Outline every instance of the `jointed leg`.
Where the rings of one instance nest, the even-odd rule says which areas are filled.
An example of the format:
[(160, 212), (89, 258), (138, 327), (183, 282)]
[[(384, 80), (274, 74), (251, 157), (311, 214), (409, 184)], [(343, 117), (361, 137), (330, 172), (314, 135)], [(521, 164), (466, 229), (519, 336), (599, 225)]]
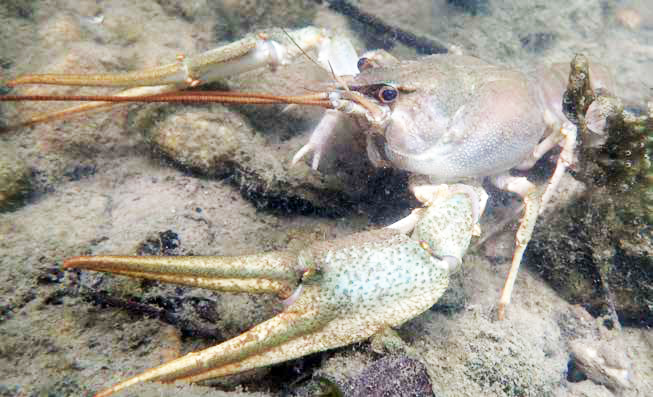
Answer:
[(571, 122), (565, 122), (560, 130), (560, 133), (563, 137), (562, 150), (558, 158), (553, 176), (550, 179), (541, 199), (540, 213), (548, 202), (555, 192), (567, 168), (573, 164), (574, 156), (574, 150), (576, 145), (577, 133), (577, 129)]
[(311, 163), (311, 168), (316, 171), (317, 169), (321, 158), (329, 143), (329, 139), (333, 134), (337, 125), (343, 117), (342, 113), (332, 110), (326, 110), (325, 113), (320, 121), (313, 131), (309, 139), (309, 142), (302, 147), (293, 157), (292, 161), (292, 165), (296, 165), (304, 156), (313, 151), (313, 157)]
[(540, 159), (553, 148), (558, 145), (563, 138), (559, 124), (556, 124), (549, 127), (548, 131), (553, 131), (545, 137), (542, 141), (537, 144), (530, 157), (517, 166), (516, 169), (525, 171), (531, 169), (535, 164)]
[(571, 122), (567, 121), (561, 125), (556, 123), (550, 127), (554, 131), (538, 144), (534, 150), (531, 157), (515, 168), (522, 170), (527, 170), (533, 167), (538, 160), (558, 144), (563, 148), (558, 158), (553, 176), (549, 180), (547, 187), (542, 196), (540, 210), (542, 211), (555, 192), (567, 168), (573, 164), (574, 156), (574, 150), (576, 145), (577, 129)]
[(524, 204), (524, 212), (516, 236), (516, 247), (513, 256), (511, 266), (499, 299), (498, 308), (498, 319), (502, 321), (505, 317), (505, 310), (510, 301), (512, 292), (520, 266), (521, 261), (527, 245), (531, 238), (534, 227), (536, 223), (539, 212), (540, 204), (540, 197), (536, 186), (523, 177), (515, 177), (507, 175), (504, 175), (493, 178), (493, 183), (501, 189), (516, 193), (522, 197)]

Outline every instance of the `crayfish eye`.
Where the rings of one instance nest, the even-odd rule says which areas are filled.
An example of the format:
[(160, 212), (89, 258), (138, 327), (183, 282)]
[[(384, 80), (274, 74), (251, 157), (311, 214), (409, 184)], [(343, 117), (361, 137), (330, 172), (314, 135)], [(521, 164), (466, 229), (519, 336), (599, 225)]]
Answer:
[(390, 103), (394, 101), (397, 97), (398, 95), (398, 91), (395, 87), (389, 86), (385, 86), (381, 87), (378, 92), (378, 98), (381, 102), (386, 103)]
[(365, 57), (361, 57), (358, 61), (357, 63), (357, 67), (360, 73), (361, 72), (362, 72), (373, 67), (373, 65), (370, 59)]

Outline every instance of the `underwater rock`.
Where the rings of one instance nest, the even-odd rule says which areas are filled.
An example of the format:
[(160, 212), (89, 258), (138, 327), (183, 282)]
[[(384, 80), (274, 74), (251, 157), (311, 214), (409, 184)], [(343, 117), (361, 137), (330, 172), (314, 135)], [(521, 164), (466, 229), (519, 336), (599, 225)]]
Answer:
[(586, 127), (593, 121), (585, 118), (585, 111), (596, 103), (604, 107), (606, 115), (603, 143), (597, 146), (585, 145), (581, 147), (580, 159), (575, 177), (585, 183), (587, 188), (585, 193), (567, 206), (547, 215), (545, 224), (538, 224), (526, 254), (527, 260), (568, 302), (581, 304), (595, 315), (610, 314), (615, 321), (614, 312), (618, 315), (620, 321), (628, 324), (645, 326), (653, 324), (653, 173), (650, 160), (653, 153), (653, 105), (649, 105), (648, 114), (637, 117), (623, 110), (619, 100), (591, 90), (586, 60), (578, 55), (572, 64), (569, 89), (563, 102), (569, 118), (579, 125), (580, 136), (584, 143), (591, 141), (593, 132)]
[(290, 158), (300, 146), (293, 142), (276, 144), (266, 142), (263, 135), (253, 130), (248, 121), (238, 112), (219, 105), (211, 105), (210, 109), (194, 107), (171, 108), (162, 106), (142, 110), (133, 118), (132, 129), (142, 131), (154, 149), (183, 168), (207, 176), (227, 178), (239, 188), (242, 194), (258, 207), (294, 213), (322, 213), (326, 215), (344, 214), (351, 206), (353, 190), (360, 189), (361, 183), (352, 183), (352, 178), (367, 177), (364, 170), (348, 179), (343, 177), (343, 173), (314, 172), (303, 162), (292, 168)]
[(393, 354), (373, 360), (365, 353), (351, 355), (345, 359), (344, 357), (334, 358), (335, 363), (326, 370), (319, 368), (309, 381), (293, 389), (289, 396), (296, 397), (322, 396), (341, 397), (385, 397), (398, 396), (427, 397), (434, 396), (433, 388), (425, 364), (416, 359), (401, 354), (397, 355)]
[(432, 386), (425, 365), (416, 359), (403, 356), (388, 356), (380, 359), (368, 366), (357, 376), (349, 380), (342, 389), (344, 396), (364, 396), (373, 397), (396, 396), (433, 396)]
[(146, 130), (146, 138), (160, 151), (182, 165), (205, 174), (213, 173), (217, 174), (224, 173), (231, 163), (238, 162), (247, 152), (245, 145), (253, 143), (256, 139), (251, 130), (237, 114), (228, 111), (222, 107), (217, 106), (210, 111), (194, 108), (188, 108), (163, 116), (163, 121), (155, 124), (150, 128)]
[(27, 186), (29, 170), (25, 162), (16, 155), (16, 152), (13, 148), (5, 146), (0, 146), (0, 209), (10, 205), (12, 200), (27, 190)]
[(597, 194), (579, 199), (568, 206), (548, 215), (546, 224), (537, 226), (525, 256), (527, 263), (544, 277), (568, 302), (581, 304), (594, 315), (605, 314), (613, 306), (621, 321), (634, 325), (650, 325), (653, 318), (653, 250), (650, 232), (634, 233), (621, 233), (630, 226), (624, 223), (614, 210), (620, 204), (618, 198), (611, 197), (608, 192), (596, 192)]
[(587, 375), (588, 378), (598, 384), (602, 384), (615, 391), (621, 391), (631, 387), (631, 364), (625, 353), (625, 349), (617, 343), (599, 342), (597, 347), (597, 342), (593, 340), (584, 340), (581, 339), (570, 342), (570, 348), (574, 363), (581, 372)]

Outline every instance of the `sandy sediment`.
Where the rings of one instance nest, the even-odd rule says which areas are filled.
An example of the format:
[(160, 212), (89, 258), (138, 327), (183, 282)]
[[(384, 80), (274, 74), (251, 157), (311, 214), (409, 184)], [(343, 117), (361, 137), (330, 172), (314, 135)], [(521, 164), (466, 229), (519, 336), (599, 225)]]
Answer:
[[(0, 395), (85, 396), (180, 354), (207, 347), (234, 336), (280, 311), (281, 305), (272, 297), (226, 294), (150, 283), (88, 272), (62, 272), (62, 259), (83, 254), (156, 254), (235, 255), (300, 246), (317, 239), (333, 238), (389, 223), (406, 215), (413, 203), (406, 191), (404, 174), (372, 169), (364, 151), (344, 128), (332, 156), (316, 174), (304, 162), (291, 169), (291, 155), (303, 145), (321, 113), (311, 109), (280, 113), (281, 108), (167, 105), (129, 105), (72, 119), (18, 130), (0, 137), (0, 146), (14, 157), (8, 169), (15, 178), (0, 181), (4, 187), (21, 180), (18, 190), (29, 188), (27, 195), (18, 195), (0, 214)], [(465, 258), (465, 270), (438, 305), (397, 330), (404, 344), (382, 357), (366, 342), (248, 373), (214, 386), (142, 385), (124, 395), (235, 396), (275, 396), (290, 388), (309, 396), (316, 383), (348, 391), (383, 380), (365, 374), (408, 372), (417, 376), (416, 390), (429, 383), (437, 396), (642, 395), (653, 388), (652, 332), (645, 328), (612, 328), (577, 305), (570, 305), (528, 269), (521, 270), (507, 321), (495, 322), (495, 305), (509, 261), (475, 254)], [(359, 50), (387, 43), (381, 34), (361, 31), (361, 26), (323, 3), (285, 1), (278, 7), (295, 11), (272, 15), (248, 3), (240, 8), (232, 2), (120, 1), (105, 2), (57, 0), (40, 2), (3, 2), (0, 6), (0, 66), (3, 79), (26, 73), (77, 73), (126, 71), (173, 62), (177, 53), (195, 54), (270, 23), (296, 27), (310, 22), (350, 34)], [(398, 11), (385, 2), (359, 1), (363, 11), (377, 15), (383, 22), (459, 46), (464, 52), (529, 72), (537, 62), (568, 62), (576, 52), (584, 52), (612, 68), (626, 106), (642, 107), (650, 95), (653, 46), (644, 2), (588, 4), (582, 1), (414, 2)], [(234, 89), (280, 93), (287, 88), (309, 88), (329, 76), (306, 60), (297, 67), (252, 73), (220, 83)], [(60, 104), (21, 104), (0, 106), (0, 117), (5, 125)], [(88, 89), (28, 86), (15, 93), (92, 92)], [(415, 49), (399, 44), (390, 49), (401, 58), (416, 57)], [(613, 378), (596, 374), (595, 368), (613, 369)], [(378, 390), (397, 390), (377, 383)]]

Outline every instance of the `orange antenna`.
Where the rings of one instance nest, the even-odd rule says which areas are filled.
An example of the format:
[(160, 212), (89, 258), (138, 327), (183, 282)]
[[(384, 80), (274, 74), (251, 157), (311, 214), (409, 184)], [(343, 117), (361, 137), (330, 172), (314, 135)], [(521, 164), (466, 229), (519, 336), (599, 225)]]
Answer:
[[(152, 95), (138, 96), (92, 95), (8, 95), (0, 96), (0, 102), (41, 101), (58, 101), (107, 102), (105, 104), (138, 102), (143, 103), (163, 102), (174, 103), (226, 103), (249, 104), (294, 104), (310, 106), (317, 106), (329, 109), (333, 107), (326, 92), (294, 96), (284, 96), (259, 93), (242, 93), (222, 91), (192, 91), (190, 92), (176, 92)], [(0, 133), (20, 127), (32, 125), (40, 122), (61, 119), (73, 114), (82, 112), (88, 109), (82, 106), (77, 108), (66, 109), (46, 116), (37, 116), (23, 122), (0, 129)]]

